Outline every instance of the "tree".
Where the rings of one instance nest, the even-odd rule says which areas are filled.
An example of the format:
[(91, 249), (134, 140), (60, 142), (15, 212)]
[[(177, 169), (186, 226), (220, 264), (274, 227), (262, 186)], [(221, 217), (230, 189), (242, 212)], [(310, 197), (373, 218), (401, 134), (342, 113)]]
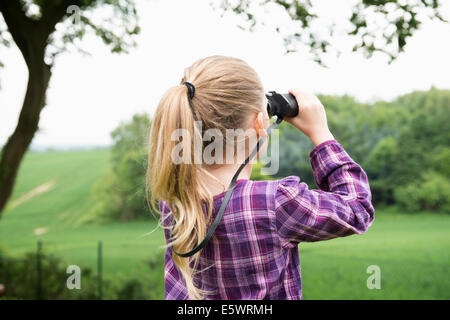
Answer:
[[(115, 52), (119, 53), (134, 45), (133, 36), (139, 32), (135, 2), (130, 0), (0, 0), (0, 11), (5, 22), (0, 21), (0, 45), (8, 45), (13, 41), (22, 53), (28, 68), (29, 74), (28, 84), (22, 108), (16, 128), (2, 149), (0, 161), (0, 215), (11, 194), (20, 163), (38, 128), (40, 113), (45, 105), (45, 98), (55, 57), (73, 45), (78, 48), (78, 43), (88, 31), (92, 31), (98, 36)], [(358, 0), (349, 19), (354, 28), (348, 32), (357, 41), (353, 50), (361, 50), (369, 57), (376, 51), (384, 52), (393, 60), (403, 51), (407, 41), (420, 27), (423, 20), (428, 18), (444, 20), (439, 13), (440, 5), (439, 0)], [(259, 21), (254, 8), (268, 7), (282, 9), (287, 13), (287, 18), (299, 25), (295, 33), (284, 33), (281, 27), (276, 26), (276, 30), (283, 34), (287, 51), (296, 50), (296, 44), (301, 43), (309, 47), (315, 61), (322, 64), (322, 54), (331, 48), (333, 32), (332, 25), (328, 37), (315, 32), (315, 22), (318, 16), (310, 0), (226, 0), (221, 2), (220, 9), (224, 12), (230, 11), (243, 17), (248, 23), (248, 28), (252, 29)], [(97, 8), (110, 8), (111, 17), (99, 22), (92, 16)], [(385, 21), (385, 26), (377, 26), (378, 21)], [(76, 23), (70, 24), (73, 17)], [(55, 28), (59, 24), (63, 28)], [(70, 17), (66, 12), (73, 13)]]
[[(355, 40), (353, 51), (360, 51), (368, 57), (372, 56), (374, 52), (381, 52), (387, 55), (391, 62), (397, 58), (400, 52), (403, 52), (409, 38), (418, 30), (425, 19), (435, 19), (446, 21), (439, 12), (441, 5), (439, 0), (413, 0), (409, 1), (395, 0), (359, 0), (354, 4), (349, 21), (353, 27), (347, 34)], [(320, 16), (311, 0), (226, 0), (218, 7), (225, 12), (233, 12), (243, 18), (245, 24), (242, 28), (252, 30), (259, 24), (265, 24), (259, 9), (264, 7), (271, 11), (279, 9), (285, 13), (287, 17), (296, 24), (294, 28), (282, 27), (278, 24), (273, 25), (277, 32), (283, 35), (286, 52), (296, 51), (299, 42), (309, 48), (314, 60), (323, 65), (323, 54), (333, 47), (333, 38), (336, 25), (328, 25), (328, 30), (325, 34), (317, 32), (319, 26), (315, 24)]]
[(420, 180), (420, 173), (429, 169), (432, 169), (447, 176), (444, 163), (446, 151), (450, 146), (450, 116), (448, 111), (450, 106), (450, 90), (438, 90), (434, 88), (428, 91), (417, 91), (403, 96), (397, 99), (395, 103), (403, 106), (407, 111), (405, 117), (404, 124), (400, 127), (397, 142), (397, 160), (394, 164), (392, 174), (395, 178), (398, 185), (403, 185)]
[(145, 174), (147, 167), (147, 148), (150, 124), (150, 119), (148, 114), (135, 114), (129, 122), (122, 123), (110, 133), (113, 140), (113, 145), (111, 149), (111, 168), (93, 187), (93, 196), (96, 200), (95, 204), (80, 221), (82, 223), (91, 222), (118, 221), (129, 221), (153, 216), (149, 212), (145, 196)]
[[(81, 50), (78, 43), (88, 31), (92, 31), (98, 36), (115, 52), (119, 53), (134, 45), (133, 36), (139, 32), (137, 24), (137, 16), (134, 1), (130, 0), (59, 0), (55, 1), (37, 0), (1, 0), (0, 5), (0, 10), (5, 23), (0, 22), (0, 44), (9, 45), (12, 41), (16, 44), (22, 54), (28, 69), (28, 85), (17, 125), (14, 131), (2, 148), (0, 162), (0, 215), (12, 192), (18, 169), (24, 154), (28, 148), (38, 128), (40, 114), (45, 105), (46, 92), (51, 78), (53, 65), (56, 57), (73, 45)], [(99, 22), (92, 18), (92, 14), (97, 8), (110, 7), (112, 16), (116, 20), (106, 19)], [(63, 28), (55, 28), (59, 23)]]

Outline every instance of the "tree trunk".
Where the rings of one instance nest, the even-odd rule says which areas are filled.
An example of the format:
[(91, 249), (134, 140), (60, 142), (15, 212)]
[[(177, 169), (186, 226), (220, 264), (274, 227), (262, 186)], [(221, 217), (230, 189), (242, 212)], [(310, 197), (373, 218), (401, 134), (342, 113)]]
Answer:
[(7, 202), (11, 195), (21, 161), (31, 142), (38, 128), (40, 113), (44, 107), (47, 88), (51, 77), (51, 66), (44, 62), (46, 48), (49, 42), (49, 36), (54, 32), (56, 24), (63, 19), (70, 1), (66, 0), (56, 2), (42, 1), (41, 8), (41, 16), (39, 20), (29, 18), (25, 13), (22, 1), (12, 0), (0, 0), (0, 11), (8, 28), (9, 33), (21, 52), (27, 65), (29, 74), (26, 93), (16, 129), (10, 137), (0, 153), (0, 217), (6, 206)]
[(10, 137), (1, 152), (0, 167), (0, 217), (12, 193), (18, 171), (21, 161), (31, 142), (37, 130), (41, 111), (45, 105), (45, 97), (51, 75), (51, 68), (43, 61), (43, 56), (38, 54), (32, 62), (28, 61), (29, 78), (26, 93), (16, 129)]

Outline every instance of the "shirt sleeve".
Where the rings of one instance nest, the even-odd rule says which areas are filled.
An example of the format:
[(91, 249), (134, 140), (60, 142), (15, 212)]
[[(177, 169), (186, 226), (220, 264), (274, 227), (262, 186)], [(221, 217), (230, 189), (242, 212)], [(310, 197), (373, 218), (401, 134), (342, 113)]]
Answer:
[(372, 223), (374, 219), (374, 209), (371, 202), (371, 193), (366, 174), (360, 166), (354, 162), (339, 143), (334, 140), (329, 140), (315, 147), (310, 154), (310, 160), (316, 182), (321, 190), (312, 190), (296, 176), (290, 176), (279, 181), (275, 196), (275, 214), (277, 231), (284, 247), (293, 247), (303, 241), (313, 242), (351, 235), (364, 233)]

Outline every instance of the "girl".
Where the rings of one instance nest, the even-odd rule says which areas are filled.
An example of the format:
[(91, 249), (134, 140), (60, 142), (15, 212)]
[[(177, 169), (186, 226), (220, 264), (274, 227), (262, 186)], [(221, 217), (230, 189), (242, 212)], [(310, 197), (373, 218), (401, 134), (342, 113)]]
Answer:
[[(373, 222), (374, 214), (367, 177), (362, 168), (353, 161), (329, 131), (324, 108), (316, 96), (296, 90), (289, 91), (295, 96), (299, 106), (299, 116), (285, 119), (309, 137), (315, 147), (310, 154), (310, 161), (319, 190), (311, 190), (295, 176), (269, 181), (250, 181), (251, 163), (242, 170), (222, 218), (211, 239), (204, 248), (190, 258), (181, 257), (176, 253), (187, 253), (203, 240), (223, 200), (226, 189), (243, 160), (237, 160), (236, 153), (243, 149), (234, 147), (234, 163), (207, 163), (194, 160), (195, 139), (200, 139), (206, 130), (215, 129), (223, 133), (227, 147), (232, 141), (226, 139), (226, 129), (253, 129), (259, 137), (265, 137), (268, 124), (267, 103), (261, 81), (253, 69), (240, 59), (220, 56), (212, 56), (198, 61), (186, 69), (180, 85), (170, 88), (163, 96), (156, 111), (151, 130), (147, 182), (153, 208), (158, 198), (160, 211), (167, 244), (165, 260), (165, 299), (302, 299), (298, 244), (303, 241), (317, 241), (364, 233)], [(244, 154), (248, 155), (255, 145), (248, 137)], [(186, 133), (180, 141), (173, 137), (177, 129)], [(174, 149), (181, 151), (182, 161), (174, 161)], [(203, 141), (200, 152), (206, 149), (212, 141)]]

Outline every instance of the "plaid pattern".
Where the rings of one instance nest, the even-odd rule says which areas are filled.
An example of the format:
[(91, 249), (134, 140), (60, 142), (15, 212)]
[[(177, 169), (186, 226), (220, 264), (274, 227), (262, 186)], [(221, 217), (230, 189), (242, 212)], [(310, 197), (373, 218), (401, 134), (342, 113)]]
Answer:
[[(304, 241), (318, 241), (365, 232), (374, 220), (374, 209), (371, 203), (371, 195), (366, 174), (360, 166), (353, 161), (338, 142), (331, 140), (316, 146), (310, 153), (310, 160), (316, 181), (321, 190), (311, 190), (295, 176), (290, 176), (280, 180), (262, 181), (238, 180), (237, 184), (219, 225), (212, 239), (201, 251), (198, 270), (203, 270), (194, 277), (199, 287), (211, 292), (206, 299), (302, 299), (302, 293), (298, 243)], [(172, 249), (167, 247), (165, 259), (165, 299), (188, 299), (182, 276), (172, 259)], [(160, 201), (160, 209), (163, 213), (163, 225), (167, 227), (172, 225), (172, 216), (166, 203)], [(214, 196), (213, 220), (220, 206), (224, 193)], [(171, 232), (165, 228), (166, 242)]]

